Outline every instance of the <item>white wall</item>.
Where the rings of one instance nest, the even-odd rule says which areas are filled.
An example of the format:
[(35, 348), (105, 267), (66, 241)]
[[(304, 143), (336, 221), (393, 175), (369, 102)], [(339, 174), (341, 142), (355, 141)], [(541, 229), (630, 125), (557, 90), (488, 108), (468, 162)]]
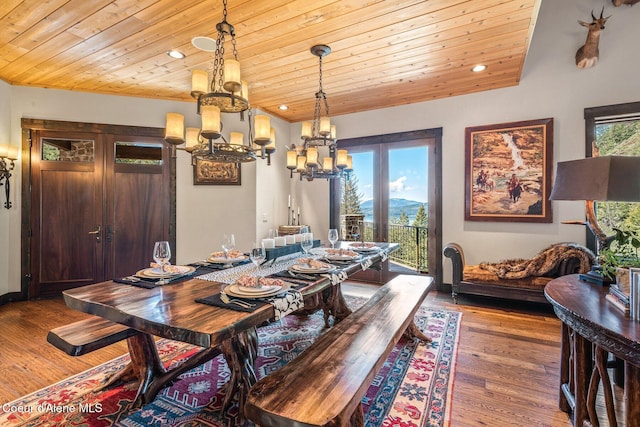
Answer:
[[(584, 108), (640, 100), (640, 87), (636, 71), (640, 65), (636, 45), (640, 38), (640, 6), (615, 8), (607, 2), (606, 14), (613, 14), (602, 35), (600, 46), (600, 63), (593, 69), (579, 70), (574, 65), (574, 53), (586, 38), (586, 29), (577, 24), (577, 19), (588, 20), (592, 9), (601, 10), (602, 0), (543, 0), (520, 86), (387, 109), (334, 117), (340, 138), (346, 138), (439, 127), (443, 127), (443, 242), (457, 241), (465, 248), (468, 262), (532, 256), (547, 245), (559, 241), (584, 242), (585, 231), (581, 226), (563, 225), (559, 221), (584, 218), (584, 205), (580, 202), (553, 202), (553, 224), (464, 222), (464, 127), (554, 117), (554, 162), (584, 157)], [(187, 155), (179, 152), (178, 165), (177, 253), (179, 263), (204, 256), (215, 247), (224, 231), (233, 231), (239, 236), (239, 244), (247, 248), (253, 239), (263, 237), (268, 229), (285, 222), (287, 194), (291, 194), (301, 206), (302, 222), (309, 224), (316, 235), (325, 240), (328, 227), (328, 187), (325, 181), (304, 182), (289, 180), (284, 158), (284, 146), (289, 142), (298, 143), (300, 125), (274, 120), (278, 135), (278, 151), (270, 168), (261, 163), (242, 166), (242, 187), (193, 186), (191, 169)], [(21, 117), (144, 126), (164, 127), (165, 112), (174, 111), (185, 114), (187, 125), (197, 125), (195, 104), (19, 87), (10, 87), (0, 84), (2, 99), (10, 92), (10, 143), (19, 144)], [(20, 203), (17, 199), (16, 208), (0, 213), (0, 294), (20, 289)], [(6, 133), (7, 101), (0, 101), (0, 138)], [(445, 283), (450, 281), (449, 263), (445, 261)], [(12, 183), (17, 191), (20, 187), (18, 170)], [(225, 132), (236, 124), (225, 123)], [(267, 213), (267, 223), (262, 222), (262, 213)], [(331, 103), (331, 87), (326, 89)]]
[[(14, 210), (8, 210), (4, 208), (5, 196), (5, 189), (2, 185), (0, 188), (0, 295), (6, 293), (9, 285), (9, 262), (12, 244), (10, 238), (11, 224), (17, 219), (19, 227), (19, 215), (16, 216)], [(12, 143), (10, 137), (10, 95), (11, 87), (2, 81), (0, 81), (0, 144), (4, 144), (19, 145), (16, 142)], [(13, 189), (14, 194), (19, 186)], [(12, 185), (15, 181), (12, 177), (11, 181)], [(18, 257), (18, 267), (20, 264)]]
[[(600, 40), (600, 63), (592, 69), (580, 70), (574, 64), (575, 51), (585, 42), (586, 29), (578, 25), (577, 20), (590, 20), (591, 9), (599, 11), (604, 3), (600, 0), (543, 0), (521, 81), (519, 86), (422, 103), (341, 116), (332, 118), (341, 139), (438, 127), (443, 127), (443, 242), (458, 242), (464, 248), (467, 262), (471, 263), (532, 256), (551, 243), (569, 241), (585, 243), (585, 227), (559, 224), (562, 220), (584, 219), (584, 204), (580, 202), (553, 202), (553, 224), (464, 222), (464, 135), (465, 127), (554, 117), (554, 163), (584, 157), (584, 108), (628, 102), (640, 101), (640, 84), (637, 77), (640, 65), (637, 44), (640, 40), (640, 6), (615, 8), (608, 2), (604, 15), (612, 14)], [(320, 215), (311, 222), (312, 228), (325, 230), (327, 226), (324, 213), (329, 211), (325, 186), (304, 192)], [(445, 257), (445, 283), (450, 283), (450, 264)], [(292, 134), (299, 135), (299, 124)], [(331, 103), (331, 87), (327, 91)], [(305, 183), (301, 183), (308, 190), (312, 188)]]

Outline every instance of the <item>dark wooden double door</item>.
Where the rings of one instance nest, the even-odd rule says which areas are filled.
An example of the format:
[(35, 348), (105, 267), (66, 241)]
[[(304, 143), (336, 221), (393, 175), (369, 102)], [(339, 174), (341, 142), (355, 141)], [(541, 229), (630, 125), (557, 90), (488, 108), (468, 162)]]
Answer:
[(162, 129), (93, 125), (79, 125), (41, 122), (23, 123), (31, 142), (29, 185), (30, 191), (29, 204), (22, 212), (29, 211), (28, 252), (23, 253), (23, 265), (26, 271), (25, 282), (29, 298), (33, 298), (59, 294), (62, 290), (129, 275), (150, 264), (155, 240), (169, 240), (175, 249), (175, 238), (172, 233), (175, 214), (172, 208), (174, 175), (171, 156), (161, 137)]

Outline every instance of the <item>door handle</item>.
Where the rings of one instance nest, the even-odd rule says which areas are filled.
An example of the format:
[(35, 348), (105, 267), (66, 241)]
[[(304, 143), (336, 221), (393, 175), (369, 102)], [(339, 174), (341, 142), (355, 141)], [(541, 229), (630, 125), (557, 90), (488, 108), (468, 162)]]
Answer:
[(88, 234), (97, 236), (96, 237), (96, 241), (98, 241), (99, 243), (101, 236), (101, 226), (98, 225), (96, 230), (88, 232)]

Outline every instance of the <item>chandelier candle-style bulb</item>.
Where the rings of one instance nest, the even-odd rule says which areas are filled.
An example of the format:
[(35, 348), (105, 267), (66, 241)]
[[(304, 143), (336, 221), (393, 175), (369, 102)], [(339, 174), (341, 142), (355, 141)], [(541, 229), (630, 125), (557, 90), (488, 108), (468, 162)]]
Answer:
[(201, 109), (202, 119), (202, 130), (201, 132), (202, 136), (208, 139), (216, 139), (220, 137), (221, 125), (220, 114), (220, 110), (217, 106), (211, 105), (203, 105)]
[(242, 145), (244, 144), (243, 137), (244, 137), (243, 133), (239, 132), (230, 132), (230, 144), (233, 145)]
[(327, 116), (322, 116), (320, 119), (320, 125), (319, 134), (323, 136), (327, 136), (331, 134), (331, 129), (330, 118)]
[(4, 144), (0, 144), (0, 158), (6, 158), (8, 154), (9, 146)]
[(323, 158), (323, 171), (328, 172), (334, 171), (333, 170), (333, 158), (331, 157), (327, 157)]
[(201, 95), (209, 91), (208, 84), (208, 72), (203, 70), (196, 70), (198, 69), (192, 71), (192, 79), (191, 96), (196, 99)]
[(10, 160), (14, 160), (14, 161), (18, 159), (19, 152), (19, 148), (16, 146), (10, 146), (9, 145), (8, 150), (6, 157)]
[(299, 172), (306, 170), (306, 156), (298, 156), (297, 159), (297, 165), (296, 170)]
[(256, 115), (254, 119), (255, 135), (255, 143), (262, 146), (266, 145), (269, 142), (271, 129), (269, 116), (263, 115)]
[(306, 159), (307, 166), (312, 167), (316, 167), (318, 164), (318, 151), (316, 147), (311, 147), (307, 149), (307, 155), (306, 153), (307, 161)]
[(347, 159), (348, 154), (347, 150), (343, 149), (339, 149), (338, 151), (337, 149), (337, 157), (336, 166), (341, 169), (343, 169), (347, 167), (348, 157)]
[(295, 150), (290, 150), (288, 151), (287, 152), (287, 165), (286, 167), (291, 170), (296, 169), (297, 165), (297, 154)]
[(272, 126), (270, 129), (270, 141), (265, 147), (266, 152), (270, 154), (275, 152), (276, 150), (275, 130)]
[(224, 67), (223, 71), (224, 81), (223, 85), (224, 89), (230, 92), (236, 92), (241, 90), (240, 68), (240, 64), (237, 60), (233, 59), (224, 59)]
[(345, 167), (345, 171), (347, 172), (351, 172), (353, 169), (353, 160), (352, 155), (348, 155), (347, 158), (347, 166)]
[(331, 130), (330, 135), (331, 139), (337, 139), (336, 132), (336, 127), (335, 125), (331, 125), (330, 128)]
[(186, 148), (191, 148), (197, 146), (200, 142), (200, 129), (198, 128), (197, 128), (190, 127), (186, 128)]
[(164, 138), (167, 143), (175, 145), (179, 145), (185, 142), (184, 137), (184, 115), (177, 113), (166, 113), (166, 119), (165, 136)]
[(311, 138), (312, 136), (312, 123), (307, 121), (302, 123), (302, 127), (301, 136), (303, 138)]
[(248, 93), (248, 83), (242, 79), (241, 84), (240, 97), (248, 101), (249, 98)]

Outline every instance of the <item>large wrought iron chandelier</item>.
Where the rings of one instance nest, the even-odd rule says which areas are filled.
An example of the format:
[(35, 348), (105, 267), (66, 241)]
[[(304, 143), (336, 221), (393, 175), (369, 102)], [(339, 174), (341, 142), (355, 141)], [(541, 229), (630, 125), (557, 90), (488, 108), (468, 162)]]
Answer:
[[(270, 118), (266, 115), (252, 115), (248, 98), (248, 86), (246, 81), (241, 80), (234, 26), (227, 21), (227, 0), (223, 0), (223, 19), (216, 26), (217, 36), (210, 83), (208, 71), (202, 70), (193, 70), (191, 96), (197, 100), (197, 113), (201, 116), (202, 128), (184, 128), (184, 116), (178, 113), (168, 113), (166, 118), (165, 141), (176, 146), (185, 145), (184, 147), (177, 147), (190, 153), (195, 164), (197, 158), (227, 163), (239, 163), (255, 161), (257, 157), (267, 158), (270, 165), (270, 156), (275, 150), (275, 133), (270, 124)], [(222, 134), (223, 124), (221, 120), (221, 113), (231, 113), (240, 114), (240, 120), (245, 121), (245, 111), (248, 111), (248, 138), (241, 132), (230, 132), (228, 141)], [(225, 58), (225, 37), (230, 37), (232, 48), (232, 57)]]
[[(287, 156), (287, 168), (291, 170), (291, 178), (294, 172), (300, 174), (300, 180), (304, 177), (310, 181), (316, 178), (333, 179), (341, 177), (344, 172), (349, 173), (352, 169), (352, 160), (346, 149), (337, 149), (336, 127), (330, 123), (328, 101), (322, 85), (322, 61), (324, 56), (328, 55), (331, 51), (330, 47), (326, 45), (315, 45), (310, 49), (311, 53), (319, 58), (319, 88), (315, 95), (315, 105), (313, 122), (302, 122), (301, 138), (303, 142), (299, 145), (292, 144), (288, 149)], [(327, 156), (320, 158), (323, 150)], [(321, 113), (324, 104), (324, 114)]]

